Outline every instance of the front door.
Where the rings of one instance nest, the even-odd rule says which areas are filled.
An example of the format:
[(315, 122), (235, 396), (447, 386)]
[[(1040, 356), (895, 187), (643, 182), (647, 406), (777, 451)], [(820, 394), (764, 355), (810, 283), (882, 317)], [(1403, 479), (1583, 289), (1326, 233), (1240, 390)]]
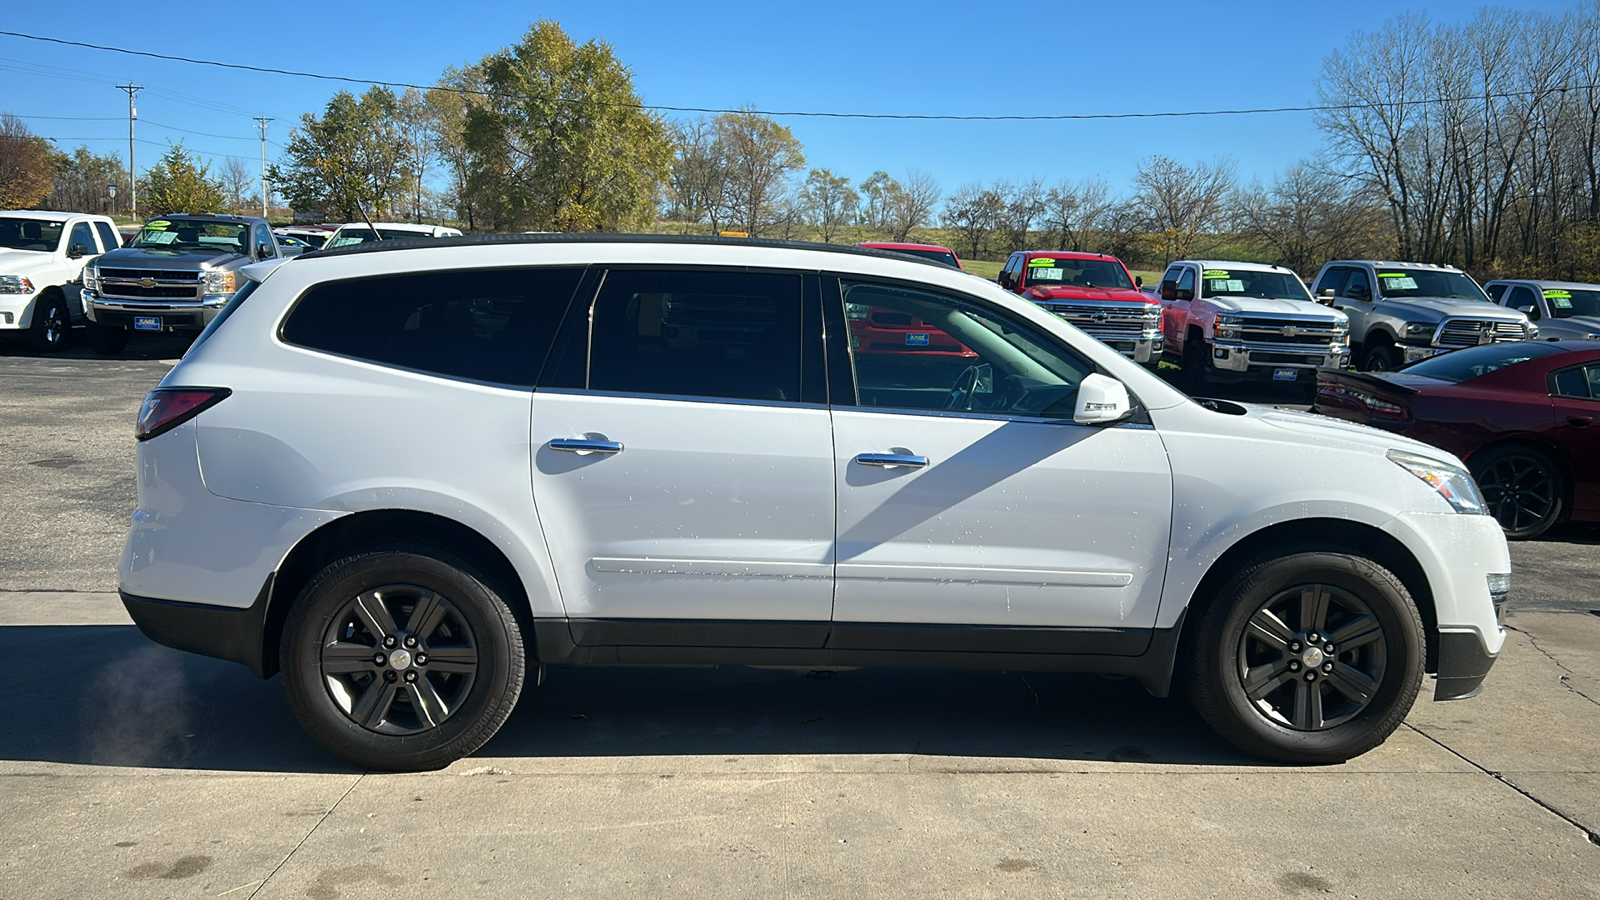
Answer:
[(838, 519), (834, 646), (891, 649), (1138, 653), (1143, 651), (1156, 615), (1169, 541), (1172, 490), (1170, 469), (1158, 434), (1147, 425), (1081, 426), (1072, 422), (1077, 386), (1095, 367), (1030, 324), (965, 299), (909, 286), (844, 281), (841, 302), (893, 309), (935, 324), (977, 352), (978, 359), (952, 360), (903, 354), (896, 360), (851, 354), (855, 396), (833, 396)]
[(575, 638), (579, 644), (821, 646), (832, 608), (834, 504), (829, 412), (821, 398), (802, 397), (802, 275), (708, 270), (629, 269), (608, 272), (586, 317), (588, 329), (567, 344), (586, 359), (577, 385), (537, 391), (533, 405), (534, 500)]

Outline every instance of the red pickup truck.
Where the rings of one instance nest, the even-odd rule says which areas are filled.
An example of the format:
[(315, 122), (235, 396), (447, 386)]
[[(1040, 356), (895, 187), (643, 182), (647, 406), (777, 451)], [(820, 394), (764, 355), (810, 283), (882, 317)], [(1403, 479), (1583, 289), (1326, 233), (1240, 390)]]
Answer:
[(996, 281), (1004, 288), (1033, 301), (1093, 337), (1151, 369), (1158, 367), (1163, 351), (1160, 302), (1156, 296), (1141, 292), (1137, 283), (1119, 259), (1103, 254), (1057, 251), (1020, 251), (1012, 253)]
[[(930, 355), (955, 359), (973, 359), (977, 354), (940, 329), (913, 317), (893, 310), (868, 307), (862, 304), (847, 304), (847, 317), (851, 334), (851, 348), (858, 357), (871, 354)], [(959, 259), (951, 249), (936, 245), (892, 242), (863, 242), (857, 246), (909, 255), (950, 266), (959, 270), (963, 268)]]

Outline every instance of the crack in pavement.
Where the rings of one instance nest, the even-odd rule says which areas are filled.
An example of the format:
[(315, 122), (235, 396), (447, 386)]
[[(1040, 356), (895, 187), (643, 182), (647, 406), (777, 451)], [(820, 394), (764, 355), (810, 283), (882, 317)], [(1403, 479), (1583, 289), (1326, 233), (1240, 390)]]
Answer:
[(352, 783), (342, 795), (338, 798), (297, 843), (247, 897), (246, 900), (253, 900), (270, 882), (277, 873), (298, 851), (355, 789), (365, 777), (367, 773), (363, 772)]
[(1476, 769), (1510, 788), (1517, 793), (1576, 828), (1583, 833), (1592, 845), (1600, 847), (1600, 834), (1579, 821), (1536, 796), (1507, 777), (1503, 773), (1489, 769), (1468, 757), (1410, 722), (1405, 722), (1406, 727)]
[(1565, 673), (1559, 680), (1563, 687), (1593, 704), (1600, 706), (1600, 701), (1588, 695), (1574, 686), (1570, 682), (1570, 675), (1577, 674), (1558, 660), (1553, 654), (1541, 647), (1536, 637), (1529, 632), (1508, 624), (1503, 626), (1510, 631), (1514, 631), (1525, 636), (1533, 647)]

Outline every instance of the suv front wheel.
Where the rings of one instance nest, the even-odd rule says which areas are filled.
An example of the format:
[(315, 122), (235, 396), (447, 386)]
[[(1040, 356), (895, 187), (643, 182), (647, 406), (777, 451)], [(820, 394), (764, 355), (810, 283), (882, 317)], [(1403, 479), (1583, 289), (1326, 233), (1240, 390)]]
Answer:
[(1248, 565), (1225, 584), (1200, 619), (1192, 652), (1192, 695), (1197, 710), (1223, 737), (1249, 753), (1294, 763), (1344, 762), (1377, 746), (1398, 727), (1418, 695), (1424, 659), (1423, 632), (1419, 614), (1404, 584), (1391, 572), (1369, 559), (1348, 552), (1318, 551), (1289, 554)]
[(429, 551), (390, 549), (352, 555), (326, 566), (304, 589), (286, 621), (280, 656), (288, 703), (306, 731), (329, 751), (359, 765), (388, 770), (435, 770), (480, 748), (506, 720), (519, 697), (527, 668), (522, 635), (514, 616), (500, 595), (462, 563)]

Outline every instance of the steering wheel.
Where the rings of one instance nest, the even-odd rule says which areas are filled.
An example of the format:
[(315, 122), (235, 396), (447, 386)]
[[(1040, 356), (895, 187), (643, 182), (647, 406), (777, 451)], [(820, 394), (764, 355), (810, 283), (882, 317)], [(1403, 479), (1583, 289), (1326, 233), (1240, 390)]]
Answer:
[(976, 365), (970, 365), (963, 370), (953, 384), (947, 397), (944, 409), (948, 411), (971, 411), (982, 366)]

